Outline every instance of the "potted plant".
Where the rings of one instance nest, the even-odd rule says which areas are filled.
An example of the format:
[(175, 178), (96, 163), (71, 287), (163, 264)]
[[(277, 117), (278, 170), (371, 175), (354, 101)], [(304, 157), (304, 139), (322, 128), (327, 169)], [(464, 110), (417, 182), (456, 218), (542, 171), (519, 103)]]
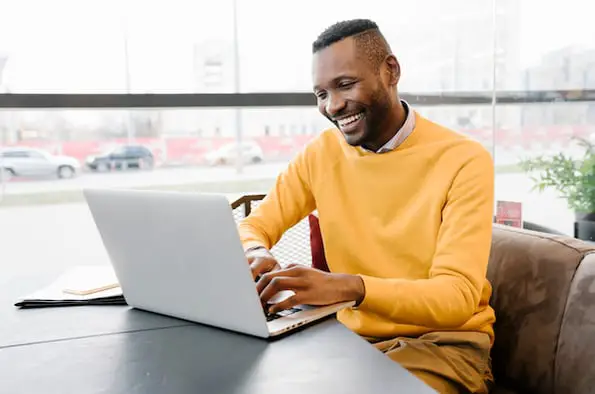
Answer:
[(519, 164), (525, 172), (538, 172), (531, 178), (535, 182), (534, 189), (541, 191), (548, 189), (553, 189), (563, 198), (567, 201), (568, 207), (575, 212), (575, 237), (584, 240), (595, 241), (595, 145), (584, 138), (574, 138), (584, 150), (583, 158), (578, 159), (559, 153), (550, 157), (541, 156), (533, 159), (524, 160)]

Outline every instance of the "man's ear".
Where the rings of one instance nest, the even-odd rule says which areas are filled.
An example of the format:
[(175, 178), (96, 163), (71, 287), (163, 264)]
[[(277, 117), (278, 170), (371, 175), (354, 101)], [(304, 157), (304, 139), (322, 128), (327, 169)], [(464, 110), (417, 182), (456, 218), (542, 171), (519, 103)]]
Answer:
[(396, 86), (400, 79), (401, 72), (400, 65), (396, 57), (392, 54), (386, 57), (385, 63), (387, 67), (387, 71), (388, 75), (389, 83), (390, 86)]

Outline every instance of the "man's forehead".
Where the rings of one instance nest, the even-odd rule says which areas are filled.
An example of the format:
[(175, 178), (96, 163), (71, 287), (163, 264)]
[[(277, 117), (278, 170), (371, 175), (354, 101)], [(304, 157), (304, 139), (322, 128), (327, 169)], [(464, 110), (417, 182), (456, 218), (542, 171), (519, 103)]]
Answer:
[(356, 57), (356, 46), (353, 38), (349, 37), (332, 44), (327, 47), (320, 50), (314, 54), (314, 60), (320, 62), (329, 62), (327, 61), (338, 62), (353, 61)]
[(349, 70), (355, 70), (358, 66), (360, 60), (356, 55), (356, 49), (353, 40), (348, 38), (333, 44), (328, 47), (321, 50), (314, 54), (313, 59), (313, 78), (322, 80), (335, 78), (335, 74), (345, 72)]

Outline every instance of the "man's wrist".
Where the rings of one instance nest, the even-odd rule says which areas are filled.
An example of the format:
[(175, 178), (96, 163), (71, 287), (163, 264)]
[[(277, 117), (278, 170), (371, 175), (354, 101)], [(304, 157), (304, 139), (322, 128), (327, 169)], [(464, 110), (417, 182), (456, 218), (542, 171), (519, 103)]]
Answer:
[(247, 255), (254, 254), (259, 255), (263, 255), (272, 256), (268, 248), (264, 247), (266, 246), (257, 245), (246, 249), (244, 253)]
[(362, 278), (358, 275), (353, 275), (345, 274), (344, 278), (345, 282), (345, 296), (347, 301), (355, 301), (355, 305), (359, 306), (363, 300), (365, 296), (365, 286)]
[(255, 245), (257, 246), (248, 247), (250, 248), (245, 249), (245, 253), (251, 252), (252, 251), (263, 250), (267, 250), (264, 246), (260, 245)]

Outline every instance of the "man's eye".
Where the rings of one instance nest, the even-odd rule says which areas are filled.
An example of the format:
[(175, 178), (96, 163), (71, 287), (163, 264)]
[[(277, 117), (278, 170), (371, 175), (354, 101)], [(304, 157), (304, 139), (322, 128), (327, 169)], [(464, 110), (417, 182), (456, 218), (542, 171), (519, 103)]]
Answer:
[(337, 85), (341, 88), (346, 88), (351, 86), (354, 85), (355, 82), (353, 81), (345, 81), (347, 82), (342, 82)]

